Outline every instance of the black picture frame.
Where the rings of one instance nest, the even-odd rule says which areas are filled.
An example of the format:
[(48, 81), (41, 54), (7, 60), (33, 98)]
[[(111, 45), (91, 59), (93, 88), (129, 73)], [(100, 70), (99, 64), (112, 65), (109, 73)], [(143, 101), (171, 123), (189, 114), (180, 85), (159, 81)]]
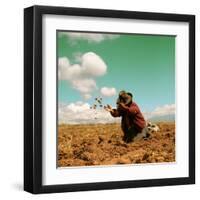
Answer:
[[(195, 15), (175, 14), (155, 13), (141, 12), (110, 10), (91, 9), (83, 8), (60, 7), (40, 6), (33, 6), (24, 9), (24, 190), (35, 194), (40, 193), (66, 192), (110, 189), (135, 188), (140, 187), (159, 186), (174, 185), (195, 184)], [(189, 177), (182, 177), (162, 179), (123, 181), (73, 184), (53, 185), (42, 185), (42, 105), (42, 98), (43, 94), (42, 87), (42, 16), (45, 14), (77, 16), (99, 17), (110, 18), (135, 19), (181, 22), (189, 22), (189, 104), (189, 153)]]

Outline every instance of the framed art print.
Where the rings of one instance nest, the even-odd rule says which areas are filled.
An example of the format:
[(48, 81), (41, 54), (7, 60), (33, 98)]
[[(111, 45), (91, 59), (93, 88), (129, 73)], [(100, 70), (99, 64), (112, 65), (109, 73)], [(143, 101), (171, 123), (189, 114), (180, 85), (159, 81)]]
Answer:
[(195, 19), (194, 15), (155, 13), (77, 8), (34, 6), (24, 9), (24, 190), (33, 193), (44, 193), (126, 188), (139, 187), (190, 184), (195, 184)]

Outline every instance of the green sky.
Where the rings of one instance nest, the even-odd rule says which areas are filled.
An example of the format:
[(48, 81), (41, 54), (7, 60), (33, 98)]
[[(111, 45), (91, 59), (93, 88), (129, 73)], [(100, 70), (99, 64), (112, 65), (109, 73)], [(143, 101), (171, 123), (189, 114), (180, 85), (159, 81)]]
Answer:
[[(71, 64), (77, 63), (75, 56), (89, 52), (93, 52), (100, 56), (107, 65), (107, 73), (103, 76), (96, 78), (96, 83), (99, 89), (104, 86), (111, 87), (115, 87), (118, 93), (121, 90), (125, 90), (133, 93), (135, 101), (139, 104), (143, 111), (151, 111), (157, 107), (167, 104), (175, 104), (175, 36), (138, 35), (130, 34), (121, 34), (120, 36), (113, 39), (106, 39), (99, 42), (94, 42), (82, 39), (75, 41), (71, 41), (71, 38), (65, 35), (57, 37), (57, 52), (58, 58), (62, 57), (66, 57), (70, 60)], [(58, 99), (59, 103), (69, 103), (79, 101), (83, 101), (91, 103), (93, 102), (93, 98), (100, 92), (97, 90), (93, 93), (93, 97), (89, 100), (84, 100), (78, 91), (73, 88), (67, 80), (58, 80)], [(104, 103), (115, 105), (116, 96), (104, 98)]]

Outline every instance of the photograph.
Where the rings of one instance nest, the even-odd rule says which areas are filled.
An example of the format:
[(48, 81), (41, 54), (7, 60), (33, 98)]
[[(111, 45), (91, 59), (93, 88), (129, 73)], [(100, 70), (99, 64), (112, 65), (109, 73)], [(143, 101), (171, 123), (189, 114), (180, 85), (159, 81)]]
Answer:
[(163, 186), (195, 184), (195, 16), (190, 14), (160, 13), (137, 11), (115, 10), (46, 6), (35, 5), (24, 9), (24, 190), (35, 194), (44, 193), (67, 192)]
[(126, 165), (172, 163), (176, 162), (176, 67), (176, 58), (175, 54), (176, 42), (176, 35), (170, 35), (97, 32), (90, 32), (67, 30), (56, 30), (57, 88), (57, 168), (70, 167), (80, 167), (116, 165)]

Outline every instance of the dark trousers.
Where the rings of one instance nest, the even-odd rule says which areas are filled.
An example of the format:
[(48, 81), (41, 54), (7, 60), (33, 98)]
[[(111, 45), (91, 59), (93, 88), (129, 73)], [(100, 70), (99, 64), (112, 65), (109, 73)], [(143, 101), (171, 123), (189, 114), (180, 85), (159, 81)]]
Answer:
[(134, 138), (135, 137), (136, 137), (139, 132), (133, 125), (132, 127), (130, 127), (126, 132), (125, 130), (123, 140), (128, 143), (128, 142), (132, 142)]

